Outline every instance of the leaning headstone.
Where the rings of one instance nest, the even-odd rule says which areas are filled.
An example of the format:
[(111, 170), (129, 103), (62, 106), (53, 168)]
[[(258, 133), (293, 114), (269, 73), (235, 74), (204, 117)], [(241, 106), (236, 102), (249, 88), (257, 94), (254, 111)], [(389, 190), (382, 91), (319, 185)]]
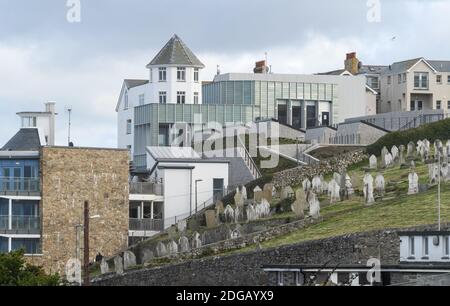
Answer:
[(419, 178), (417, 174), (413, 171), (409, 174), (408, 179), (409, 183), (408, 194), (409, 195), (417, 194), (419, 190)]
[(156, 256), (159, 257), (163, 257), (168, 255), (167, 249), (165, 245), (165, 244), (160, 241), (160, 242), (157, 243), (156, 248)]
[(399, 148), (395, 145), (391, 148), (391, 152), (393, 160), (396, 161), (399, 156)]
[(121, 256), (117, 256), (115, 257), (114, 258), (114, 262), (115, 270), (116, 274), (121, 275), (124, 273), (123, 260)]
[(205, 214), (206, 224), (207, 228), (213, 228), (217, 226), (218, 224), (217, 220), (216, 211), (214, 210), (207, 210), (206, 212), (205, 210)]
[(231, 205), (227, 205), (224, 211), (225, 217), (226, 222), (229, 223), (233, 222), (235, 219), (235, 212)]
[(273, 197), (273, 193), (274, 185), (270, 183), (263, 185), (263, 199), (264, 197), (267, 201), (271, 202)]
[(190, 251), (189, 239), (187, 237), (183, 236), (179, 239), (180, 252), (182, 252), (182, 253)]
[(105, 258), (104, 257), (101, 261), (100, 267), (101, 271), (101, 274), (106, 274), (110, 272), (109, 267), (109, 265)]
[(310, 180), (307, 177), (305, 180), (304, 179), (302, 183), (303, 189), (306, 193), (307, 192), (311, 189), (312, 185)]
[(260, 202), (262, 200), (263, 196), (263, 192), (259, 186), (256, 186), (253, 191), (254, 195), (254, 201), (256, 202)]
[(369, 165), (370, 169), (377, 169), (377, 157), (375, 155), (371, 155), (373, 156), (370, 156), (369, 161)]
[(292, 205), (291, 204), (291, 209), (298, 218), (303, 219), (304, 217), (304, 212), (306, 204), (306, 195), (303, 189), (298, 189), (296, 192), (296, 199)]
[(166, 247), (169, 254), (170, 255), (176, 255), (178, 252), (178, 244), (173, 240), (172, 240), (168, 242), (167, 247)]
[(364, 183), (364, 188), (363, 193), (364, 191), (364, 196), (365, 204), (368, 205), (369, 205), (375, 202), (373, 194), (373, 178), (371, 174), (369, 173), (367, 173), (364, 177), (363, 181)]
[(310, 198), (310, 210), (309, 215), (314, 219), (316, 219), (320, 217), (320, 203), (314, 193), (313, 194)]
[(125, 251), (123, 255), (124, 269), (127, 270), (132, 267), (136, 266), (136, 257), (133, 252), (129, 251)]
[(320, 177), (319, 176), (315, 176), (312, 180), (312, 189), (315, 193), (320, 194), (323, 192), (322, 187), (322, 182)]
[(375, 181), (375, 189), (377, 192), (378, 196), (383, 197), (384, 197), (385, 189), (385, 181), (384, 176), (380, 173), (376, 176)]
[(244, 198), (241, 192), (236, 192), (235, 196), (234, 197), (235, 206), (240, 208), (244, 206)]
[(197, 232), (196, 231), (193, 235), (192, 242), (192, 247), (193, 249), (197, 249), (201, 247), (202, 246), (202, 242), (200, 238), (200, 234)]

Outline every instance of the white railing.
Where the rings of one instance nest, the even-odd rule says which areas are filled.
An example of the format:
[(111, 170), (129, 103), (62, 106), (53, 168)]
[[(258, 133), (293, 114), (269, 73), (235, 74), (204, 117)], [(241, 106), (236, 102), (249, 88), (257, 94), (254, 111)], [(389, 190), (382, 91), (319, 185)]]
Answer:
[(239, 135), (237, 137), (238, 141), (238, 145), (237, 150), (243, 159), (247, 167), (250, 171), (254, 179), (259, 179), (262, 175), (259, 169), (248, 151)]

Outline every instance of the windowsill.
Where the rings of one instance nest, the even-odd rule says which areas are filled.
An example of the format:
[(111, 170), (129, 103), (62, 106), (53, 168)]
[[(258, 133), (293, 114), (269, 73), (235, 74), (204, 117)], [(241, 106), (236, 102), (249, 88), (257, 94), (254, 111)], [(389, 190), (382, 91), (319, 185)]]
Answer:
[(411, 260), (415, 260), (416, 259), (415, 256), (410, 256), (406, 259)]
[(445, 256), (440, 259), (444, 260), (450, 260), (450, 257), (449, 256)]
[(429, 260), (429, 257), (427, 256), (425, 256), (420, 259), (424, 260)]

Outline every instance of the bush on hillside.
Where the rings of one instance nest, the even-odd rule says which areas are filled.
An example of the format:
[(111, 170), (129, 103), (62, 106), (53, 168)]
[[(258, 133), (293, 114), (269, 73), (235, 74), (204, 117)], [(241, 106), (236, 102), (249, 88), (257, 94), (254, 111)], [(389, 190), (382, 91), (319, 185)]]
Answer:
[(373, 144), (367, 147), (367, 153), (370, 155), (375, 155), (379, 156), (383, 147), (386, 146), (390, 150), (394, 145), (399, 146), (403, 144), (406, 147), (409, 142), (412, 141), (415, 143), (420, 140), (428, 139), (432, 143), (437, 139), (439, 139), (445, 143), (450, 137), (450, 119), (440, 121), (428, 124), (422, 126), (418, 128), (405, 131), (393, 132), (386, 135)]

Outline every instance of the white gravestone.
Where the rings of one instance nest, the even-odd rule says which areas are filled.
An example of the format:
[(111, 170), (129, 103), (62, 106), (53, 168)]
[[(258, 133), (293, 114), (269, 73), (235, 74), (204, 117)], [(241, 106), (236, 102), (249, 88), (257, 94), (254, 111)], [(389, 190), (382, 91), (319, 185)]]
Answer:
[(419, 178), (416, 172), (411, 172), (408, 177), (409, 185), (408, 194), (410, 195), (417, 194), (419, 190)]
[(371, 204), (375, 202), (373, 194), (373, 183), (374, 181), (372, 175), (369, 173), (367, 173), (364, 177), (363, 181), (364, 185), (364, 190), (363, 190), (365, 202), (365, 204)]
[(382, 197), (384, 196), (385, 188), (385, 180), (383, 175), (382, 174), (378, 174), (375, 179), (375, 190), (376, 190), (378, 195)]

